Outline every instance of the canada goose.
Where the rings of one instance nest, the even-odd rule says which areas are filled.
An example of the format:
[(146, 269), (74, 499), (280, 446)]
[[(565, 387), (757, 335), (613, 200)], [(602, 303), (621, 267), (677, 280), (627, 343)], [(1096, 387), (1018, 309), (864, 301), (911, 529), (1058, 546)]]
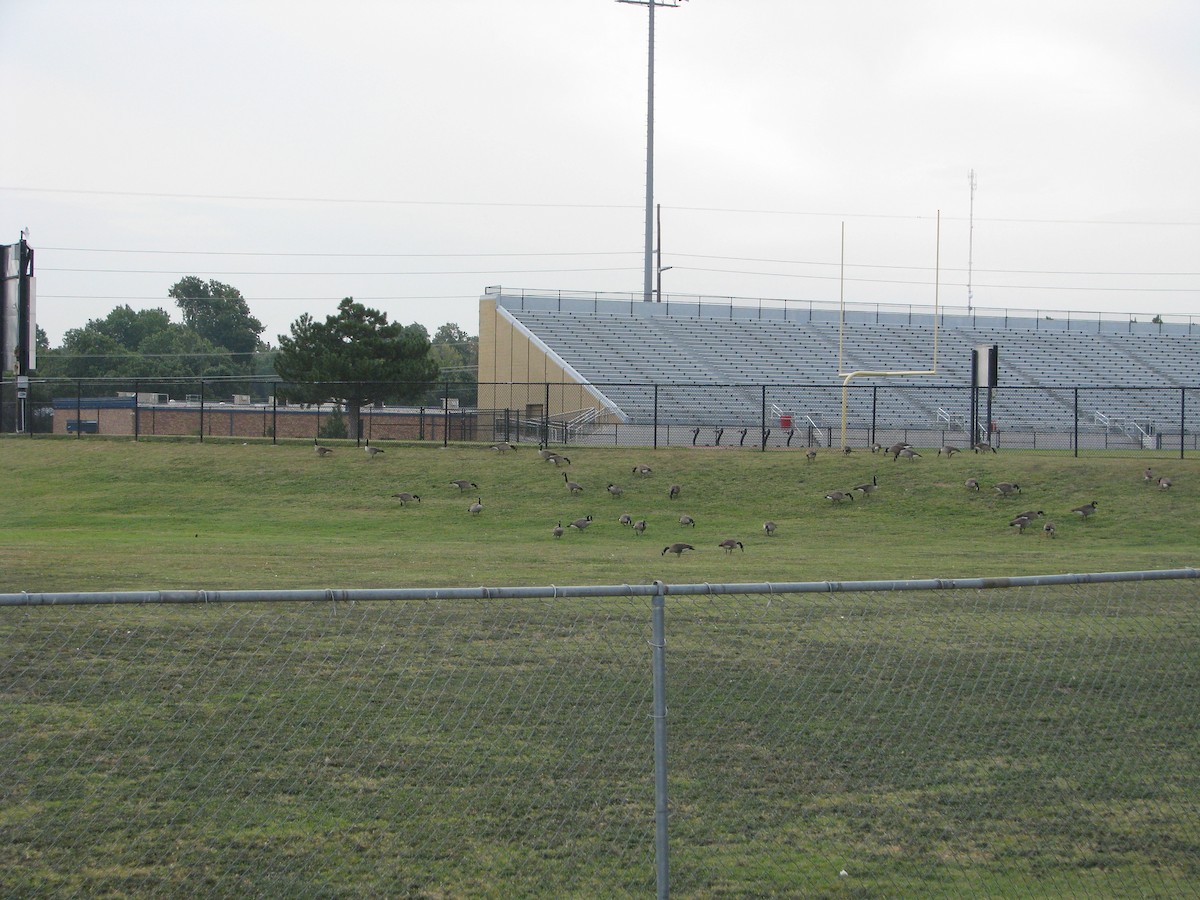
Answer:
[(376, 455), (384, 453), (384, 450), (377, 447), (373, 447), (369, 444), (369, 438), (364, 447), (365, 452), (369, 458), (374, 458)]
[(980, 484), (978, 478), (969, 478), (963, 483), (968, 490), (979, 491), (980, 489)]
[(906, 442), (898, 442), (887, 448), (887, 452), (893, 455), (893, 461), (897, 458), (901, 451), (912, 446)]
[(853, 451), (852, 447), (848, 445), (844, 445), (841, 452), (845, 455), (850, 455)]
[(593, 522), (593, 518), (590, 514), (583, 518), (577, 519), (571, 523), (568, 527), (572, 527), (580, 531), (581, 531), (588, 527)]
[(734, 539), (727, 539), (721, 542), (720, 542), (718, 546), (724, 548), (727, 554), (732, 552), (735, 547), (738, 548), (744, 552), (744, 546), (742, 542)]
[(1038, 510), (1028, 510), (1018, 514), (1018, 517), (1023, 517), (1032, 520), (1045, 516), (1044, 511)]
[(974, 444), (972, 448), (975, 453), (978, 453), (990, 451), (993, 453), (997, 452), (995, 447), (988, 442), (984, 441), (981, 441)]
[(670, 552), (680, 556), (685, 550), (694, 550), (695, 548), (690, 544), (681, 542), (677, 542), (665, 547), (660, 555), (665, 556), (666, 553)]
[(1005, 497), (1015, 493), (1020, 493), (1021, 489), (1018, 483), (1000, 482), (995, 485), (995, 490)]
[(772, 521), (766, 521), (763, 526), (763, 530), (768, 537), (773, 536), (778, 527), (776, 523)]
[(681, 492), (681, 486), (678, 484), (672, 484), (669, 489), (668, 493), (669, 499), (673, 500), (677, 499)]
[(1031, 518), (1024, 515), (1016, 517), (1009, 522), (1009, 527), (1015, 527), (1019, 533), (1023, 533), (1024, 529), (1031, 523)]
[(583, 486), (576, 482), (570, 480), (566, 473), (562, 473), (566, 487), (570, 493), (575, 494), (581, 493), (583, 490)]
[(450, 481), (450, 486), (457, 487), (461, 492), (465, 491), (468, 487), (475, 489), (479, 489), (476, 483), (463, 479)]
[(628, 514), (622, 514), (618, 520), (619, 524), (623, 526), (628, 526), (632, 524), (632, 517)]
[(468, 512), (473, 515), (477, 515), (482, 512), (483, 508), (481, 497), (477, 497), (477, 501), (468, 507)]
[(905, 447), (900, 450), (894, 458), (894, 460), (901, 456), (911, 461), (915, 458), (921, 458), (921, 455), (917, 451), (910, 447)]
[(870, 451), (872, 453), (878, 453), (883, 449), (881, 444), (876, 442), (871, 444)]
[(817, 450), (814, 448), (806, 448), (805, 454), (807, 461), (811, 463), (816, 458), (817, 454)]
[(507, 442), (499, 442), (490, 446), (490, 449), (499, 453), (504, 453), (510, 451), (514, 451), (517, 449), (515, 445)]
[(571, 462), (569, 458), (556, 453), (552, 453), (544, 458), (547, 461), (553, 463), (556, 468), (560, 467), (563, 464), (570, 464)]
[(618, 485), (609, 482), (606, 489), (614, 499), (620, 497), (624, 490)]
[(544, 460), (549, 460), (552, 456), (557, 455), (556, 452), (543, 447), (538, 450), (538, 455)]
[(1151, 468), (1147, 467), (1143, 474), (1143, 480), (1146, 482), (1150, 482), (1154, 480), (1154, 475)]
[(561, 538), (564, 533), (564, 529), (560, 520), (554, 528), (552, 528), (551, 533), (554, 538)]
[(1056, 527), (1053, 521), (1047, 521), (1043, 526), (1043, 534), (1051, 538), (1055, 538)]
[(421, 499), (419, 495), (407, 492), (400, 492), (391, 495), (391, 497), (398, 499), (403, 507), (405, 505), (409, 502), (414, 501), (419, 503)]
[(692, 516), (685, 514), (680, 516), (679, 523), (682, 526), (688, 526), (695, 527), (695, 521)]
[(834, 490), (825, 494), (825, 499), (838, 503), (847, 499), (853, 501), (853, 496), (851, 493), (838, 490)]
[(314, 438), (314, 450), (317, 456), (322, 457), (330, 455), (334, 452), (332, 448), (317, 444), (317, 442)]
[(871, 494), (878, 490), (877, 480), (877, 476), (873, 475), (871, 483), (866, 483), (855, 486), (853, 490), (858, 491), (866, 496)]
[(1085, 519), (1092, 515), (1098, 505), (1096, 501), (1091, 501), (1090, 503), (1074, 508), (1070, 511), (1079, 515)]
[(642, 519), (635, 522), (632, 527), (634, 532), (639, 536), (643, 534), (647, 527), (647, 521)]
[(1164, 476), (1158, 478), (1157, 482), (1158, 486), (1161, 490), (1168, 490), (1172, 486), (1172, 482), (1171, 478)]
[(961, 449), (952, 445), (944, 445), (938, 449), (938, 454), (939, 458), (944, 453), (947, 458), (949, 458), (955, 453), (960, 453)]
[(652, 474), (652, 470), (650, 466), (643, 464), (633, 467), (632, 473), (646, 478)]

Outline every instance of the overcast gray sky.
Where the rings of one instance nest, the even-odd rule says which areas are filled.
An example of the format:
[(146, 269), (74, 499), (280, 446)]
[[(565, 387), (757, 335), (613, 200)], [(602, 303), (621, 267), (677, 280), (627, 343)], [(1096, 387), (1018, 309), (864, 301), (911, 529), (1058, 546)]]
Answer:
[[(37, 253), (39, 322), (57, 345), (65, 331), (120, 305), (175, 310), (165, 291), (185, 274), (238, 286), (274, 342), (303, 311), (323, 318), (347, 295), (432, 331), (449, 320), (476, 334), (478, 297), (487, 285), (581, 291), (642, 291), (648, 8), (607, 0), (37, 0), (0, 0), (0, 70), (6, 103), (0, 154), (0, 241), (11, 244), (27, 226)], [(843, 285), (847, 301), (932, 304), (937, 260), (942, 304), (966, 306), (969, 262), (973, 306), (1200, 315), (1200, 8), (1196, 0), (867, 0), (821, 4), (802, 0), (690, 0), (657, 13), (656, 198), (662, 206), (663, 293), (837, 301)], [(845, 282), (839, 282), (842, 222), (845, 226)], [(969, 171), (977, 178), (971, 230)]]

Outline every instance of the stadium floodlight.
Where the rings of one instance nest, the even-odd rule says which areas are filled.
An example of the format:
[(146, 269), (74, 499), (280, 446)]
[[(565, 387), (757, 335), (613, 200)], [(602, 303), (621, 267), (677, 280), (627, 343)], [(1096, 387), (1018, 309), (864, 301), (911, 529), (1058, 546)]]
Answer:
[(654, 93), (655, 17), (655, 8), (660, 7), (674, 8), (680, 6), (682, 0), (617, 0), (617, 2), (648, 6), (649, 15), (647, 121), (646, 185), (644, 270), (643, 301), (650, 302), (653, 296), (653, 244), (654, 228), (653, 207)]

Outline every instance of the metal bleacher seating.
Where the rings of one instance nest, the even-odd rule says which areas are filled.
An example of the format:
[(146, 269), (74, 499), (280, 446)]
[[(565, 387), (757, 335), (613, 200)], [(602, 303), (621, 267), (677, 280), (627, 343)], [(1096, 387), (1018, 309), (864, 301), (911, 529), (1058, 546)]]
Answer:
[[(549, 309), (528, 305), (506, 311), (600, 391), (632, 421), (665, 420), (723, 423), (758, 421), (765, 387), (771, 407), (805, 413), (811, 408), (829, 413), (840, 408), (839, 335), (842, 339), (842, 368), (848, 371), (928, 370), (932, 365), (933, 325), (849, 319), (843, 329), (826, 315), (796, 322), (775, 316), (743, 317), (728, 307), (719, 314), (664, 314), (659, 310), (620, 312)], [(1076, 387), (1086, 396), (1088, 408), (1122, 414), (1129, 405), (1150, 415), (1178, 410), (1177, 388), (1200, 384), (1200, 334), (1057, 330), (1032, 320), (981, 318), (938, 328), (937, 375), (855, 379), (849, 398), (852, 416), (875, 416), (893, 426), (929, 427), (949, 402), (962, 407), (970, 379), (971, 349), (978, 345), (1000, 345), (1000, 386), (992, 413), (1009, 427), (1054, 428), (1075, 413)], [(1170, 391), (1130, 392), (1132, 388), (1174, 388)], [(863, 386), (882, 387), (874, 397)]]

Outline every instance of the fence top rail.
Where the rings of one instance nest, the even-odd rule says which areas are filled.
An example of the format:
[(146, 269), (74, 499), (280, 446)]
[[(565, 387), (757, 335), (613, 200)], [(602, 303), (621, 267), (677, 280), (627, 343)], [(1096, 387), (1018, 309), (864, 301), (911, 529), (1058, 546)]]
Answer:
[(674, 584), (610, 585), (441, 588), (245, 590), (183, 590), (103, 592), (25, 592), (0, 594), (0, 606), (187, 604), (267, 602), (368, 602), (413, 600), (530, 599), (547, 598), (554, 599), (653, 596), (694, 596), (736, 594), (788, 594), (905, 591), (972, 590), (1082, 584), (1152, 581), (1200, 578), (1200, 567), (1161, 570), (993, 577), (807, 582), (782, 582)]

